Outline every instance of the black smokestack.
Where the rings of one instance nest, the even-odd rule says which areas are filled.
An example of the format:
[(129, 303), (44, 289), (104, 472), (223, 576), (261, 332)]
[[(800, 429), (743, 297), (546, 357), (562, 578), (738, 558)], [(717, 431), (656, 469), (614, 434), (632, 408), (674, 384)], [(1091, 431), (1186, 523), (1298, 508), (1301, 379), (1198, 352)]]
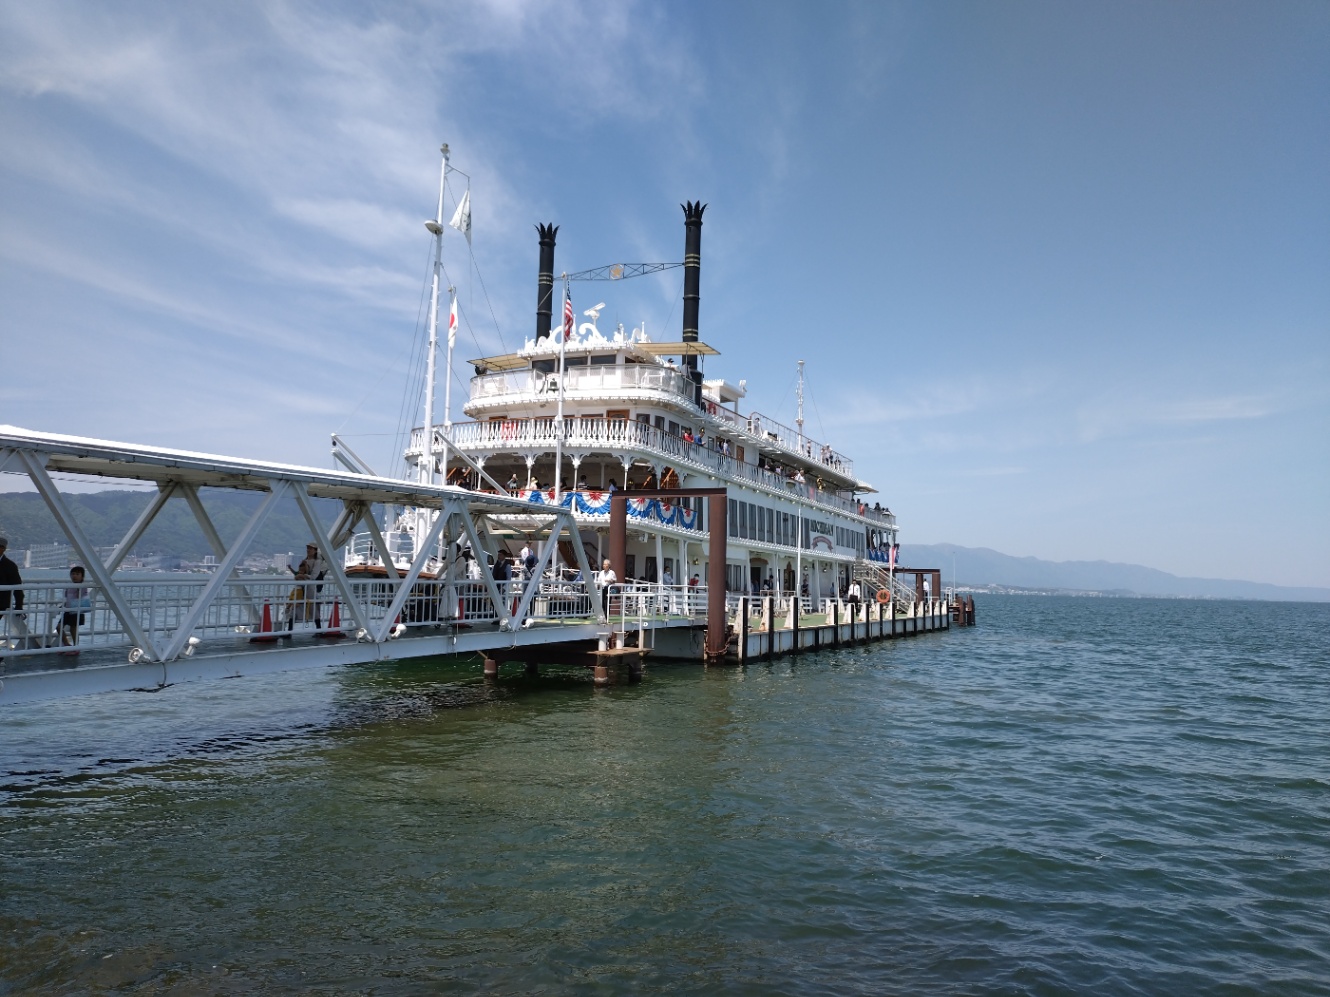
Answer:
[[(706, 206), (700, 202), (687, 202), (681, 206), (685, 214), (686, 236), (684, 267), (683, 321), (682, 338), (683, 342), (695, 342), (699, 341), (698, 326), (698, 313), (700, 298), (700, 246), (702, 218)], [(685, 356), (684, 363), (695, 386), (695, 403), (700, 407), (702, 403), (702, 381), (697, 356)]]
[(540, 254), (539, 260), (538, 291), (536, 322), (536, 342), (549, 336), (551, 325), (553, 281), (554, 254), (558, 225), (536, 225), (539, 236)]

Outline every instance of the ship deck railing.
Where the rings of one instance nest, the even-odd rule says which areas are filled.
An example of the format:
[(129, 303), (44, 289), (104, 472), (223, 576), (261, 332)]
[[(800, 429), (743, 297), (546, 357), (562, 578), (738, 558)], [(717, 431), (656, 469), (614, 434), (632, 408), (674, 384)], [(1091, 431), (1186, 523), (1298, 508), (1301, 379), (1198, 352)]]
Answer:
[(854, 481), (853, 461), (830, 446), (816, 441), (757, 411), (744, 415), (717, 405), (710, 414), (725, 421), (737, 431), (745, 433), (760, 449), (770, 452), (779, 452), (822, 467)]
[[(653, 364), (637, 364), (615, 365), (566, 366), (563, 377), (565, 396), (617, 394), (645, 391), (661, 392), (692, 405), (694, 394), (692, 383), (684, 373), (679, 370)], [(473, 403), (502, 398), (516, 402), (544, 400), (559, 393), (559, 373), (528, 369), (479, 375), (470, 380), (470, 399)]]
[[(816, 483), (797, 482), (791, 474), (780, 473), (741, 461), (720, 451), (714, 438), (703, 444), (688, 441), (659, 427), (635, 420), (574, 417), (564, 417), (563, 448), (613, 452), (632, 449), (652, 452), (676, 464), (754, 484), (781, 495), (795, 495), (816, 505), (855, 515), (886, 526), (895, 526), (894, 514), (816, 487)], [(558, 439), (557, 418), (548, 418), (458, 423), (451, 428), (451, 443), (459, 449), (520, 453), (533, 450), (553, 450)], [(410, 453), (419, 453), (424, 443), (423, 428), (412, 432)]]

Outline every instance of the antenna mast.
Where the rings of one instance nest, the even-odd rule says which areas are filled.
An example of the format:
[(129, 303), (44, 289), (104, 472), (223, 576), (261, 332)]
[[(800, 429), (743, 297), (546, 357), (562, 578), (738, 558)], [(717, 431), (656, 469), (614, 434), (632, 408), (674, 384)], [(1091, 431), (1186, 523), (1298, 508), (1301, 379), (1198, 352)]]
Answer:
[(800, 452), (802, 453), (804, 439), (803, 435), (804, 415), (804, 360), (798, 360), (797, 396), (797, 414), (796, 423), (798, 431), (798, 443)]

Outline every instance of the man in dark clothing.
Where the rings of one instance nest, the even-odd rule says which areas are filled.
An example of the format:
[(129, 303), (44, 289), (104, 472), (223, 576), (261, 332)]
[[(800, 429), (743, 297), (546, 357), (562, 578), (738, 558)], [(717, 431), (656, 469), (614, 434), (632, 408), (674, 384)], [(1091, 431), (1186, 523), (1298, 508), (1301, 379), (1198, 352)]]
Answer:
[[(0, 641), (0, 648), (8, 648), (12, 640), (16, 639), (16, 646), (22, 648), (27, 646), (28, 633), (24, 609), (24, 593), (22, 589), (10, 590), (0, 590), (0, 634), (4, 634)], [(20, 574), (14, 561), (6, 556), (8, 542), (6, 538), (0, 537), (0, 586), (15, 586), (23, 584)]]
[[(17, 566), (13, 560), (7, 557), (7, 550), (8, 542), (7, 538), (0, 537), (0, 586), (17, 586), (23, 583)], [(22, 589), (11, 591), (5, 590), (0, 592), (0, 612), (8, 611), (12, 608), (17, 611), (22, 611), (24, 607), (24, 593)]]

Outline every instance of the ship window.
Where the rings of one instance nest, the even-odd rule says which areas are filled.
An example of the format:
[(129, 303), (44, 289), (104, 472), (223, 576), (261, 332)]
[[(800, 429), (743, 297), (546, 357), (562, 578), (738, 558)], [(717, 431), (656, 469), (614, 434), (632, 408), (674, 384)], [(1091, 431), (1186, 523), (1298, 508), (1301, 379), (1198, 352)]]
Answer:
[(748, 539), (756, 539), (757, 533), (757, 506), (753, 503), (748, 503), (748, 522), (749, 526)]
[(606, 355), (592, 355), (589, 359), (591, 365), (613, 365), (616, 361), (616, 355), (612, 354)]
[(737, 501), (734, 499), (728, 499), (728, 532), (729, 536), (737, 538), (740, 534), (739, 533), (737, 509)]
[(668, 432), (672, 435), (676, 437), (680, 435), (680, 428), (678, 423), (671, 420), (668, 424)]
[(654, 417), (654, 424), (657, 429), (664, 430), (665, 428), (665, 421), (664, 417), (658, 415)]
[(552, 360), (532, 360), (532, 370), (548, 373), (554, 372), (556, 368), (556, 361)]
[(769, 507), (766, 511), (767, 535), (769, 542), (775, 542), (774, 527), (774, 510)]
[(744, 447), (740, 446), (736, 446), (736, 458), (739, 463), (745, 463), (745, 456)]
[(645, 577), (648, 582), (654, 583), (658, 581), (657, 568), (657, 560), (655, 556), (650, 555), (645, 558)]
[(632, 554), (627, 554), (625, 558), (625, 578), (620, 581), (627, 584), (635, 579), (636, 572), (636, 555)]
[(635, 418), (638, 423), (646, 424), (649, 425), (651, 421), (651, 416), (648, 414), (639, 412)]
[(618, 420), (627, 421), (629, 417), (629, 410), (609, 410), (606, 414), (606, 418), (611, 421)]
[(746, 540), (748, 537), (747, 529), (748, 525), (748, 503), (739, 503), (739, 537)]
[(584, 355), (576, 355), (572, 356), (565, 356), (564, 363), (565, 368), (576, 366), (584, 366), (588, 364), (588, 357)]
[(757, 532), (759, 540), (764, 542), (768, 540), (766, 510), (762, 507), (758, 507), (757, 511), (758, 515), (758, 527)]

